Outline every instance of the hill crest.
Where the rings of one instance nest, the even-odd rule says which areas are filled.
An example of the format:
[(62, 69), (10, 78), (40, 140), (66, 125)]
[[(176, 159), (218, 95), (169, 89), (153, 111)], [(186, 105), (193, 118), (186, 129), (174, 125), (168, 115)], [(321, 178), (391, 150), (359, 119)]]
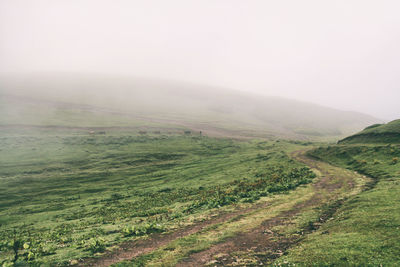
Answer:
[[(337, 139), (353, 133), (370, 124), (380, 122), (380, 120), (368, 115), (356, 112), (342, 111), (314, 104), (283, 98), (262, 96), (215, 87), (167, 81), (154, 81), (143, 79), (98, 76), (54, 75), (34, 76), (1, 78), (3, 99), (1, 111), (3, 115), (0, 124), (66, 125), (71, 126), (78, 124), (84, 126), (129, 126), (145, 127), (149, 125), (164, 127), (175, 127), (202, 131), (211, 135), (301, 139), (319, 139), (324, 138)], [(106, 118), (106, 123), (101, 120)]]
[(385, 124), (374, 124), (365, 128), (365, 129), (358, 133), (347, 137), (343, 139), (338, 142), (340, 144), (363, 143), (400, 143), (400, 119), (398, 119)]

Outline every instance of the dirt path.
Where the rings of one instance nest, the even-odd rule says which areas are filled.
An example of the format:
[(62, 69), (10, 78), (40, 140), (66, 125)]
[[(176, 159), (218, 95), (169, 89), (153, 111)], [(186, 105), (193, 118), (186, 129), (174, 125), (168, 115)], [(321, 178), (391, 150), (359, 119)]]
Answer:
[[(237, 265), (238, 255), (249, 253), (257, 255), (258, 264), (265, 264), (282, 255), (287, 248), (300, 240), (302, 235), (292, 235), (294, 236), (281, 235), (271, 230), (273, 227), (290, 225), (293, 219), (307, 209), (318, 207), (328, 202), (332, 202), (340, 196), (342, 191), (349, 192), (355, 187), (356, 174), (306, 157), (303, 150), (292, 153), (292, 157), (297, 160), (320, 172), (322, 176), (312, 185), (313, 191), (313, 195), (308, 199), (294, 205), (289, 209), (263, 222), (260, 226), (245, 232), (240, 233), (232, 237), (225, 240), (221, 243), (216, 244), (205, 250), (191, 255), (177, 264), (177, 266), (202, 266), (209, 263), (213, 266), (217, 266), (233, 264)], [(149, 253), (178, 239), (199, 232), (207, 227), (239, 218), (257, 210), (267, 213), (269, 204), (264, 202), (255, 205), (250, 208), (242, 208), (230, 213), (222, 213), (217, 216), (205, 221), (194, 224), (168, 234), (154, 234), (147, 239), (123, 243), (119, 249), (102, 256), (102, 258), (86, 259), (79, 264), (81, 266), (108, 266), (125, 260), (129, 260), (141, 255)], [(323, 214), (320, 219), (314, 226), (316, 227), (330, 217), (331, 214)], [(302, 229), (304, 234), (313, 229)]]
[(156, 249), (165, 245), (175, 240), (191, 234), (196, 233), (209, 226), (233, 219), (257, 209), (266, 207), (269, 203), (260, 203), (248, 208), (238, 208), (232, 212), (222, 212), (210, 219), (192, 224), (183, 228), (167, 234), (154, 234), (143, 240), (130, 241), (122, 244), (119, 249), (113, 251), (106, 254), (99, 258), (89, 258), (85, 259), (78, 264), (78, 266), (108, 266), (122, 261), (131, 259), (140, 255), (151, 252)]
[[(320, 172), (322, 176), (317, 182), (313, 184), (314, 194), (310, 199), (295, 205), (291, 209), (263, 222), (260, 226), (235, 236), (215, 245), (208, 249), (197, 253), (191, 254), (189, 258), (183, 260), (176, 266), (234, 266), (263, 265), (272, 263), (273, 260), (281, 256), (289, 247), (302, 239), (304, 235), (316, 229), (324, 222), (331, 217), (334, 212), (340, 205), (336, 202), (334, 209), (330, 209), (321, 215), (319, 221), (315, 223), (308, 228), (302, 230), (301, 234), (285, 235), (272, 231), (273, 228), (289, 226), (294, 218), (305, 210), (318, 207), (328, 202), (330, 203), (338, 197), (338, 192), (346, 188), (349, 190), (353, 189), (355, 185), (355, 174), (346, 170), (344, 176), (342, 170), (324, 163), (316, 161), (305, 156), (303, 150), (292, 153), (292, 157), (299, 161)], [(253, 257), (250, 261), (246, 261), (248, 254)], [(342, 176), (343, 177), (336, 177), (335, 174)]]

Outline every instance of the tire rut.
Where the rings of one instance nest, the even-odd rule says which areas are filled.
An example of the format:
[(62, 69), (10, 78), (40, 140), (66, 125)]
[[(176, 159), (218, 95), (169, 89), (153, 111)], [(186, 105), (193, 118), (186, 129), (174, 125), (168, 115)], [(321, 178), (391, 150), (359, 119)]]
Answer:
[(120, 245), (118, 249), (109, 252), (98, 258), (86, 258), (81, 260), (76, 266), (92, 266), (101, 267), (108, 266), (126, 260), (132, 259), (143, 254), (149, 253), (175, 240), (198, 232), (202, 230), (206, 227), (230, 220), (232, 220), (260, 208), (266, 208), (269, 203), (259, 203), (248, 208), (239, 208), (235, 211), (231, 212), (223, 212), (212, 218), (206, 221), (198, 222), (175, 231), (167, 233), (152, 234), (146, 239), (140, 240), (128, 241)]
[(314, 223), (307, 228), (301, 230), (300, 234), (285, 236), (271, 230), (275, 227), (280, 226), (288, 226), (294, 218), (306, 209), (319, 207), (329, 202), (333, 202), (333, 196), (327, 199), (327, 195), (336, 191), (347, 185), (353, 188), (355, 183), (350, 184), (345, 179), (341, 179), (339, 183), (330, 183), (336, 178), (326, 171), (320, 168), (316, 161), (305, 156), (303, 151), (295, 151), (291, 156), (297, 160), (304, 163), (310, 167), (318, 170), (322, 173), (322, 177), (315, 183), (313, 184), (314, 194), (310, 199), (295, 205), (290, 210), (285, 211), (274, 217), (263, 222), (260, 226), (248, 231), (239, 234), (213, 246), (206, 250), (192, 254), (187, 258), (178, 263), (177, 266), (181, 267), (186, 266), (193, 267), (209, 265), (212, 266), (225, 266), (229, 265), (240, 266), (247, 266), (250, 262), (240, 262), (240, 255), (253, 254), (258, 261), (249, 265), (261, 265), (270, 264), (277, 258), (284, 254), (286, 250), (304, 238), (304, 235), (316, 230), (319, 226), (332, 216), (335, 211), (341, 206), (343, 200), (335, 200), (331, 208), (321, 214), (319, 221)]
[[(334, 178), (331, 174), (320, 168), (317, 161), (305, 156), (305, 150), (293, 152), (291, 155), (294, 159), (303, 163), (310, 167), (318, 170), (322, 173), (322, 177), (313, 184), (314, 192), (313, 196), (309, 199), (293, 206), (290, 210), (282, 212), (276, 216), (263, 222), (260, 226), (227, 239), (203, 251), (192, 254), (187, 258), (178, 263), (177, 266), (202, 266), (208, 263), (212, 263), (216, 255), (221, 255), (222, 259), (217, 262), (213, 263), (213, 266), (222, 266), (234, 263), (237, 254), (252, 252), (260, 255), (261, 263), (266, 265), (281, 255), (291, 246), (300, 240), (302, 236), (286, 237), (272, 231), (269, 229), (279, 226), (289, 225), (294, 217), (299, 214), (307, 208), (320, 206), (328, 202), (326, 193), (330, 194), (346, 185), (354, 188), (354, 183), (349, 184), (345, 179), (341, 179), (339, 183), (331, 183)], [(149, 253), (178, 239), (198, 232), (209, 226), (235, 219), (259, 209), (268, 209), (269, 202), (254, 204), (251, 208), (241, 208), (233, 212), (220, 213), (215, 217), (205, 221), (195, 223), (173, 232), (161, 234), (154, 234), (143, 240), (128, 241), (120, 245), (118, 249), (107, 253), (98, 258), (85, 258), (77, 266), (109, 266), (116, 263), (127, 260), (131, 260), (141, 255)], [(319, 224), (327, 219), (321, 218)], [(303, 233), (307, 233), (308, 229), (303, 229)], [(332, 201), (331, 197), (328, 201)]]

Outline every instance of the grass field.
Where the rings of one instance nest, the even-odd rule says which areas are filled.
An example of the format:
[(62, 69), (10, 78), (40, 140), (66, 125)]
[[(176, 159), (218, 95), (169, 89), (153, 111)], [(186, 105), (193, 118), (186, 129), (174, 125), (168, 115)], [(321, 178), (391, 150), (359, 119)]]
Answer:
[(376, 143), (381, 144), (400, 143), (400, 120), (396, 120), (383, 124), (374, 124), (366, 128), (362, 131), (358, 133), (345, 138), (338, 143), (345, 144), (372, 144)]
[(356, 196), (349, 198), (335, 214), (333, 219), (322, 225), (320, 229), (310, 235), (298, 246), (290, 250), (288, 255), (280, 259), (277, 263), (286, 265), (343, 266), (397, 266), (400, 261), (400, 230), (400, 164), (398, 160), (400, 153), (400, 146), (392, 144), (382, 145), (343, 145), (323, 147), (309, 152), (310, 156), (323, 160), (335, 165), (350, 169), (374, 178), (366, 191)]
[[(231, 135), (221, 138), (210, 137), (196, 129), (189, 131), (186, 126), (166, 125), (155, 121), (146, 123), (122, 115), (108, 113), (104, 118), (97, 112), (80, 110), (69, 115), (60, 110), (61, 114), (30, 125), (11, 125), (6, 121), (0, 123), (0, 260), (1, 266), (130, 266), (199, 266), (207, 264), (220, 266), (283, 265), (395, 265), (399, 261), (400, 197), (400, 145), (387, 143), (384, 129), (396, 130), (397, 121), (386, 125), (369, 127), (366, 132), (378, 131), (380, 138), (377, 143), (376, 135), (371, 135), (371, 142), (333, 145), (300, 141), (254, 139), (250, 136), (235, 140)], [(114, 116), (119, 118), (117, 127)]]
[(221, 207), (257, 201), (261, 197), (287, 191), (310, 182), (314, 175), (305, 165), (291, 159), (287, 153), (304, 146), (301, 142), (270, 141), (239, 141), (188, 135), (167, 135), (159, 133), (141, 135), (137, 133), (119, 132), (92, 135), (74, 130), (52, 130), (32, 131), (24, 130), (4, 131), (0, 139), (1, 146), (0, 151), (0, 229), (1, 243), (0, 262), (5, 266), (14, 262), (18, 265), (38, 265), (42, 264), (65, 265), (77, 263), (77, 259), (96, 256), (127, 240), (142, 239), (151, 233), (171, 231)]
[(336, 208), (330, 204), (359, 193), (365, 185), (366, 179), (353, 172), (324, 163), (315, 161), (304, 156), (304, 148), (290, 155), (295, 159), (313, 167), (313, 171), (319, 175), (311, 184), (304, 185), (284, 194), (263, 197), (255, 205), (248, 207), (245, 212), (234, 215), (219, 222), (204, 227), (199, 231), (178, 238), (147, 253), (136, 256), (127, 261), (119, 262), (114, 266), (224, 266), (264, 266), (273, 264), (276, 259), (283, 255), (287, 248), (301, 241), (311, 232), (318, 228), (321, 224), (330, 219)]

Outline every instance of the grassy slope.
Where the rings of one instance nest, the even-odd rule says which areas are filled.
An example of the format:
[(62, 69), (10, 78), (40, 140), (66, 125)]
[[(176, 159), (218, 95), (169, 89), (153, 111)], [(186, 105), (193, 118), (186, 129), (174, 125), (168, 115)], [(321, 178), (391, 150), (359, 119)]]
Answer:
[[(182, 131), (188, 128), (239, 136), (272, 136), (281, 135), (295, 137), (335, 136), (355, 122), (371, 123), (373, 119), (356, 114), (340, 113), (322, 108), (315, 112), (313, 105), (298, 113), (285, 110), (289, 106), (304, 108), (303, 104), (274, 99), (269, 102), (258, 102), (252, 110), (232, 108), (230, 101), (249, 107), (249, 102), (239, 102), (240, 96), (229, 99), (224, 105), (196, 96), (196, 100), (172, 110), (170, 105), (142, 110), (140, 105), (131, 110), (127, 101), (122, 113), (114, 112), (115, 106), (109, 106), (111, 110), (78, 104), (74, 105), (48, 101), (39, 102), (16, 98), (14, 103), (1, 97), (0, 113), (0, 125), (4, 126), (17, 123), (41, 126), (57, 125), (65, 128), (48, 130), (40, 128), (19, 132), (18, 128), (1, 127), (0, 146), (0, 225), (1, 248), (0, 261), (11, 259), (10, 243), (15, 237), (30, 245), (25, 249), (20, 249), (21, 259), (27, 258), (32, 252), (31, 262), (48, 262), (66, 264), (72, 259), (93, 255), (122, 241), (138, 237), (131, 233), (133, 226), (142, 231), (167, 231), (192, 222), (196, 218), (201, 218), (220, 205), (254, 201), (263, 195), (272, 193), (275, 189), (269, 185), (260, 189), (251, 187), (244, 178), (254, 181), (259, 178), (284, 177), (287, 172), (302, 165), (288, 158), (286, 153), (300, 146), (284, 142), (240, 142), (224, 139), (157, 135), (137, 136), (137, 129), (162, 130), (162, 133)], [(393, 229), (398, 230), (398, 189), (396, 181), (391, 178), (400, 176), (398, 164), (393, 164), (398, 154), (398, 146), (337, 146), (315, 153), (325, 160), (341, 166), (360, 171), (380, 179), (375, 188), (351, 200), (339, 211), (340, 219), (329, 222), (286, 257), (285, 261), (313, 264), (392, 263), (397, 259), (394, 250), (398, 248), (398, 236), (389, 234)], [(258, 211), (256, 218), (246, 217), (239, 229), (234, 222), (230, 228), (220, 227), (228, 237), (239, 230), (273, 215)], [(121, 126), (127, 128), (107, 130), (107, 136), (87, 136), (87, 128)], [(232, 200), (231, 192), (238, 187), (233, 180), (242, 180), (249, 189), (245, 194)], [(176, 245), (185, 252), (199, 250), (195, 239)], [(351, 118), (317, 126), (314, 122), (328, 121), (338, 115)], [(218, 241), (212, 231), (204, 234), (211, 240), (208, 244)], [(187, 101), (186, 97), (179, 100), (167, 98), (173, 104)], [(324, 260), (327, 249), (321, 249), (315, 245), (332, 248)], [(300, 180), (292, 181), (289, 187), (295, 188)], [(365, 224), (365, 231), (351, 223)], [(279, 103), (280, 109), (274, 109), (274, 101)], [(279, 213), (282, 207), (278, 205), (274, 212)], [(159, 95), (155, 103), (162, 103)], [(299, 200), (306, 195), (295, 195)], [(207, 103), (207, 109), (198, 103)], [(280, 187), (282, 181), (274, 180)], [(324, 235), (325, 231), (333, 234)], [(349, 245), (343, 246), (345, 240)]]
[[(114, 116), (113, 120), (107, 119), (109, 125), (114, 119), (114, 126), (125, 125), (134, 122), (132, 126), (146, 126), (146, 122), (166, 124), (173, 127), (181, 126), (209, 133), (217, 133), (221, 136), (275, 137), (286, 138), (320, 138), (339, 138), (355, 132), (372, 123), (380, 121), (365, 114), (341, 111), (313, 104), (275, 97), (268, 97), (248, 94), (214, 87), (165, 81), (154, 81), (121, 77), (86, 76), (80, 75), (49, 75), (45, 76), (22, 76), (15, 79), (1, 77), (0, 100), (5, 99), (0, 107), (0, 114), (11, 112), (11, 116), (0, 116), (0, 124), (9, 123), (19, 123), (30, 124), (34, 123), (57, 124), (57, 118), (61, 125), (70, 125), (83, 124), (87, 121), (88, 125), (95, 126), (92, 122), (104, 124), (92, 115), (99, 117), (111, 112), (119, 112), (127, 115), (122, 120)], [(66, 115), (71, 116), (72, 121), (56, 114), (60, 110), (74, 113)], [(24, 108), (31, 105), (34, 99), (40, 99), (39, 108)], [(5, 98), (7, 94), (25, 97), (11, 100)], [(75, 120), (81, 115), (86, 115), (88, 119), (82, 120)], [(71, 109), (59, 103), (75, 104)]]
[[(295, 149), (295, 144), (280, 142), (240, 142), (227, 139), (217, 139), (201, 137), (155, 135), (151, 136), (138, 136), (127, 133), (91, 136), (71, 130), (64, 130), (56, 133), (46, 132), (37, 133), (25, 132), (3, 134), (0, 138), (1, 145), (0, 154), (0, 190), (1, 246), (0, 261), (10, 261), (12, 257), (11, 243), (15, 238), (29, 244), (29, 248), (20, 248), (21, 260), (29, 259), (33, 262), (48, 262), (66, 264), (73, 259), (92, 255), (106, 248), (128, 239), (137, 238), (150, 232), (173, 229), (189, 222), (216, 207), (243, 202), (251, 202), (264, 195), (293, 188), (307, 180), (307, 175), (289, 174), (302, 165), (291, 160), (285, 152)], [(260, 179), (262, 184), (253, 185), (253, 181)]]
[(0, 125), (3, 129), (10, 128), (14, 125), (25, 126), (43, 127), (52, 126), (89, 129), (87, 128), (117, 127), (157, 129), (162, 129), (166, 130), (171, 129), (188, 129), (172, 123), (165, 123), (157, 122), (132, 114), (113, 112), (104, 108), (103, 109), (90, 106), (59, 102), (44, 101), (40, 101), (36, 99), (6, 96), (0, 98)]
[[(310, 227), (316, 227), (321, 222), (320, 218), (330, 213), (330, 208), (325, 208), (326, 204), (334, 200), (357, 194), (365, 184), (365, 179), (350, 171), (321, 162), (314, 162), (307, 159), (307, 164), (313, 165), (313, 170), (319, 174), (319, 178), (315, 180), (313, 184), (303, 186), (287, 194), (261, 199), (261, 203), (266, 203), (248, 213), (209, 227), (199, 232), (176, 240), (165, 246), (161, 247), (149, 254), (144, 254), (129, 261), (121, 262), (114, 266), (174, 266), (179, 262), (178, 266), (201, 266), (205, 263), (209, 266), (261, 266), (268, 265), (287, 248), (288, 244), (302, 240), (304, 234), (308, 232)], [(198, 252), (207, 252), (211, 253), (208, 258), (206, 253), (195, 262), (186, 260)], [(253, 238), (264, 236), (261, 243), (252, 243)], [(232, 242), (242, 248), (237, 251), (238, 247), (234, 246), (225, 251), (226, 246), (231, 246)], [(296, 153), (296, 159), (301, 158), (300, 153)]]
[(372, 125), (368, 127), (362, 131), (354, 135), (348, 137), (340, 141), (339, 143), (345, 144), (368, 143), (400, 143), (400, 120), (395, 120), (385, 124), (378, 124)]
[(395, 266), (400, 262), (400, 257), (398, 253), (400, 249), (400, 165), (396, 159), (400, 154), (400, 145), (340, 145), (338, 146), (324, 147), (311, 151), (310, 155), (333, 164), (360, 172), (375, 178), (376, 184), (373, 188), (349, 199), (334, 215), (333, 219), (324, 224), (319, 230), (310, 235), (296, 247), (290, 250), (288, 255), (282, 258), (277, 262), (301, 265), (312, 265), (319, 266), (323, 265), (336, 266), (350, 265)]

